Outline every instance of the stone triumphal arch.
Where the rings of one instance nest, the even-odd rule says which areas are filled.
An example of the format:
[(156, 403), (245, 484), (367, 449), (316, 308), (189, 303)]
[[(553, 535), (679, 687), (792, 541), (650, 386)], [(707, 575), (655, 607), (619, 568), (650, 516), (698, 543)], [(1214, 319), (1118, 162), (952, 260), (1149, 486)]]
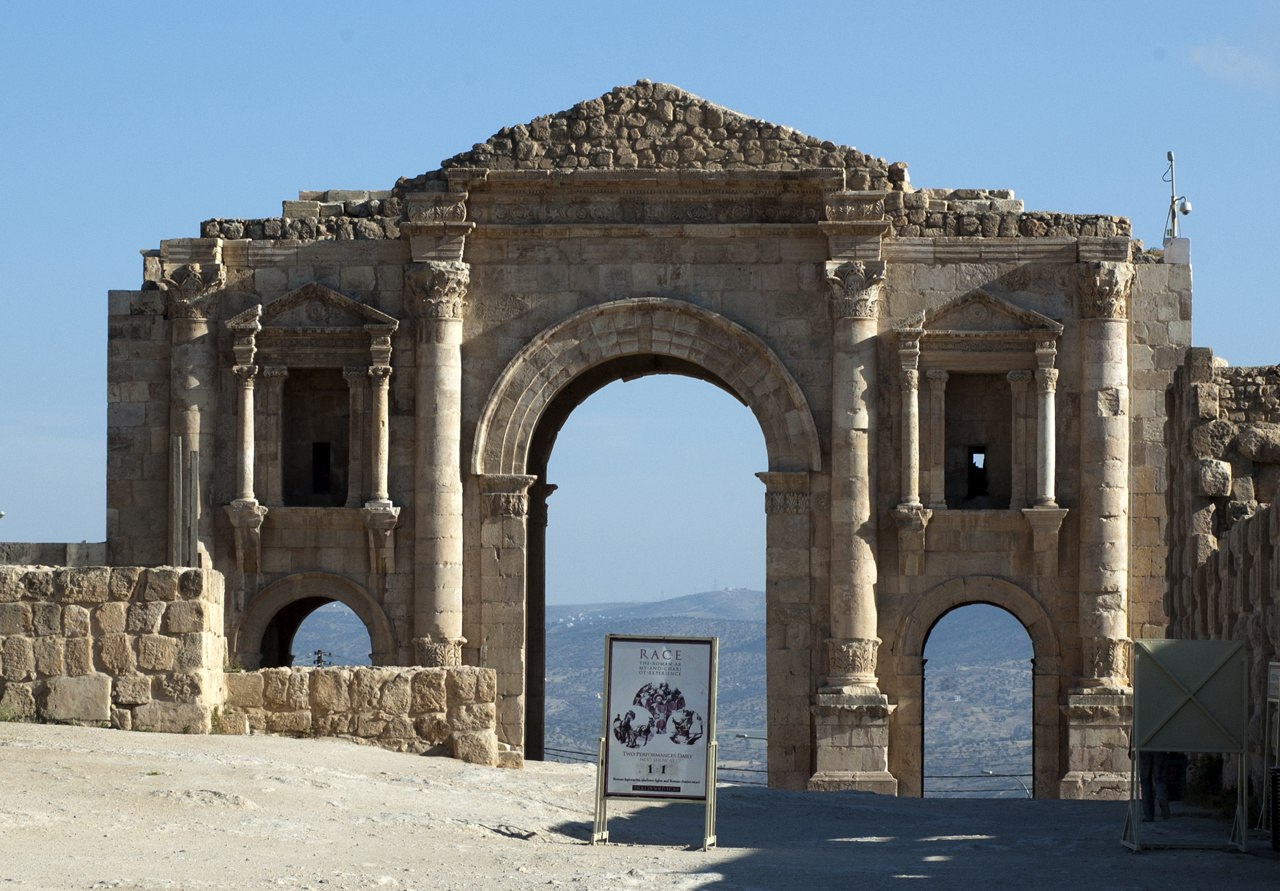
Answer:
[(1079, 797), (1123, 794), (1130, 639), (1164, 632), (1165, 390), (1190, 338), (1190, 268), (1141, 251), (1123, 217), (1029, 212), (1008, 190), (913, 188), (905, 166), (738, 114), (669, 86), (643, 81), (501, 132), (388, 191), (303, 192), (274, 218), (205, 220), (198, 237), (169, 239), (145, 254), (142, 288), (110, 293), (109, 563), (214, 567), (228, 577), (225, 624), (233, 656), (246, 665), (288, 661), (287, 637), (313, 605), (340, 599), (366, 622), (377, 664), (480, 665), (497, 670), (497, 726), (505, 765), (540, 750), (541, 655), (529, 625), (540, 623), (549, 448), (573, 407), (611, 381), (652, 373), (688, 374), (724, 388), (751, 408), (764, 434), (769, 464), (759, 469), (767, 517), (768, 759), (772, 786), (919, 794), (922, 645), (937, 616), (966, 602), (996, 603), (1020, 618), (1035, 642), (1036, 794)]

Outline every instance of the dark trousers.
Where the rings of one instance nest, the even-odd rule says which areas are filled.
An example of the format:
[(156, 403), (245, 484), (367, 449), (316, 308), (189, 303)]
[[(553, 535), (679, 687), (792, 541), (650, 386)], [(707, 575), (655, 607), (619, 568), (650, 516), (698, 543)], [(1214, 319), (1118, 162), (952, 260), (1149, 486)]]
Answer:
[(1144, 820), (1154, 821), (1156, 801), (1168, 801), (1167, 774), (1168, 754), (1163, 752), (1141, 751), (1139, 755), (1139, 776)]

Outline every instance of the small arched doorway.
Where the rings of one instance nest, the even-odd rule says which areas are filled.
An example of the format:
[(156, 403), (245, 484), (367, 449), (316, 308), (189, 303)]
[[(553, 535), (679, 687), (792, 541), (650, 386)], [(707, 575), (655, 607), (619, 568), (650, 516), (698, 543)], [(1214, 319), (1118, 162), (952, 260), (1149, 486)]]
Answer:
[(1032, 641), (1013, 614), (989, 604), (967, 604), (945, 613), (930, 630), (925, 645), (923, 748), (923, 789), (925, 797), (1029, 797), (1033, 774), (1032, 731)]
[(233, 650), (237, 661), (247, 669), (288, 666), (294, 664), (293, 641), (303, 621), (317, 609), (331, 602), (341, 602), (357, 615), (367, 630), (371, 646), (370, 661), (375, 665), (395, 664), (397, 648), (392, 628), (381, 605), (361, 586), (343, 577), (319, 572), (291, 575), (269, 585), (251, 601), (242, 616), (234, 637)]

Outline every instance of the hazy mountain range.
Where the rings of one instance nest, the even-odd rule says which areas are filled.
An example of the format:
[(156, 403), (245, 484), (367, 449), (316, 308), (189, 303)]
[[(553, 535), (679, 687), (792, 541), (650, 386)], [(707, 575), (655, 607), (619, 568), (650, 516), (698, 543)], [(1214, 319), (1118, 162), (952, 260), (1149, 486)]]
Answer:
[[(720, 639), (717, 730), (722, 776), (733, 781), (763, 782), (765, 763), (765, 607), (763, 591), (724, 589), (657, 601), (547, 606), (546, 741), (548, 759), (594, 760), (602, 715), (604, 637), (607, 633), (715, 637)], [(954, 790), (1007, 790), (1001, 796), (1022, 796), (1017, 778), (946, 778), (983, 773), (1022, 774), (1029, 784), (1031, 769), (1031, 643), (1017, 621), (999, 608), (981, 605), (954, 611), (937, 623), (927, 644), (925, 769), (927, 794), (952, 795)], [(369, 665), (367, 632), (352, 612), (336, 602), (317, 610), (305, 621), (294, 640), (295, 665), (313, 665), (318, 650), (326, 664)]]

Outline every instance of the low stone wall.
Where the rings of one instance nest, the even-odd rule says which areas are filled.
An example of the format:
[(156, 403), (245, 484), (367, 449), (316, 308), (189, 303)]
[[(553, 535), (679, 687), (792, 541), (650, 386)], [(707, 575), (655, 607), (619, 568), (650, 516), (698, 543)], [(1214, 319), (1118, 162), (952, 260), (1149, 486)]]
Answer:
[(113, 724), (116, 728), (180, 732), (209, 732), (212, 711), (223, 700), (223, 578), (218, 572), (185, 568), (91, 567), (69, 568), (0, 565), (0, 702), (10, 714), (53, 721)]
[(495, 730), (496, 671), (471, 667), (437, 668), (331, 668), (277, 668), (226, 674), (227, 706), (219, 721), (221, 732), (238, 734), (267, 732), (296, 736), (337, 736), (398, 751), (449, 755), (471, 763), (519, 767), (517, 753), (500, 752)]

